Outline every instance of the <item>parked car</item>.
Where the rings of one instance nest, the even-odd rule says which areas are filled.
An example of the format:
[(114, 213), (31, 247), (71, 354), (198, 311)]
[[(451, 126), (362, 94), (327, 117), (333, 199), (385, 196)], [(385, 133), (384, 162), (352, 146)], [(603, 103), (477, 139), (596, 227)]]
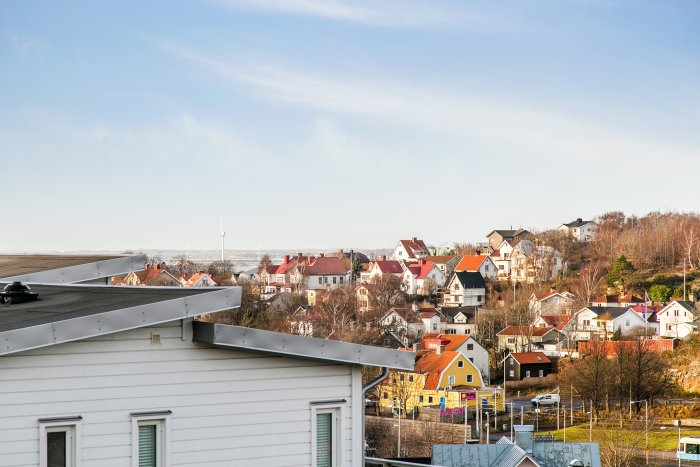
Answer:
[(560, 396), (557, 394), (543, 394), (537, 396), (531, 400), (533, 406), (537, 407), (542, 406), (557, 405), (560, 401)]

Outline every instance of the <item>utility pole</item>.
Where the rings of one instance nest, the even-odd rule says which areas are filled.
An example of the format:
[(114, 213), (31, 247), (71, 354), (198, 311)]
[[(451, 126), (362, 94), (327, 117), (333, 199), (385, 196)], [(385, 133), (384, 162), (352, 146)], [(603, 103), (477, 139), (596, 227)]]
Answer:
[(562, 408), (564, 412), (563, 421), (563, 442), (566, 443), (566, 409), (565, 404)]
[(592, 442), (592, 437), (593, 417), (593, 408), (592, 399), (590, 402), (590, 410), (589, 429), (589, 442), (593, 443)]

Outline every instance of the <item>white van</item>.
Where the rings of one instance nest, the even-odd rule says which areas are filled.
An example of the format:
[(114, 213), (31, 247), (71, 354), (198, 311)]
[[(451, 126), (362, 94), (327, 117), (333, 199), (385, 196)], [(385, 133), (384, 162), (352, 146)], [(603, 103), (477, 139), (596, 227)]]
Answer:
[(556, 405), (560, 402), (560, 398), (559, 394), (543, 394), (537, 396), (531, 400), (533, 406), (537, 407), (542, 406)]

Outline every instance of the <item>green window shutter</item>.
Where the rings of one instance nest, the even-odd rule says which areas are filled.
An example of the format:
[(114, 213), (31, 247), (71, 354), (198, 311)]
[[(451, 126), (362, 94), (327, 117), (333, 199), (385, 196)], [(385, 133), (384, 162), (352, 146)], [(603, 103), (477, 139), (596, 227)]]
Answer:
[(157, 467), (156, 444), (156, 435), (157, 425), (139, 425), (139, 467)]
[(316, 415), (316, 461), (317, 467), (331, 467), (332, 465), (332, 415), (331, 413), (321, 413)]

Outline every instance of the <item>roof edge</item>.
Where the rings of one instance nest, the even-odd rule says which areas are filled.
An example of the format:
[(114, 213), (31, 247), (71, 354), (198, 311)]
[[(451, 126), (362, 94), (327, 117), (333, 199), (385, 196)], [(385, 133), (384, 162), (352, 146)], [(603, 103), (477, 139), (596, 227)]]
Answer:
[(57, 344), (71, 342), (133, 329), (141, 328), (159, 324), (240, 307), (241, 301), (241, 287), (229, 287), (209, 292), (125, 308), (18, 329), (0, 332), (0, 356), (49, 346)]
[(358, 365), (376, 366), (402, 370), (414, 370), (415, 352), (393, 350), (365, 345), (328, 340), (276, 332), (215, 323), (195, 322), (194, 327), (193, 341), (218, 347), (246, 350), (318, 360)]
[(5, 282), (19, 281), (30, 283), (59, 284), (65, 284), (85, 281), (99, 279), (127, 273), (144, 269), (144, 265), (146, 261), (146, 255), (138, 254), (77, 265), (25, 274), (2, 278), (0, 278), (0, 281)]

